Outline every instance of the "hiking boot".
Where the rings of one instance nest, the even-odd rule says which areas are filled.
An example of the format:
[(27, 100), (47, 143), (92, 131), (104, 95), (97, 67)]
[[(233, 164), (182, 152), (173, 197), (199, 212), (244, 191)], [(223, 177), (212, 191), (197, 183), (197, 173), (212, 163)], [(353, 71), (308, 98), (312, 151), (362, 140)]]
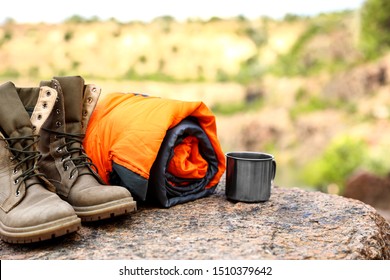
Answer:
[[(39, 129), (47, 120), (56, 100), (56, 91), (48, 87), (36, 88), (36, 98), (24, 100), (25, 105), (22, 101), (23, 96), (32, 96), (24, 90), (18, 92), (13, 83), (9, 82), (0, 86), (0, 218), (0, 238), (6, 242), (13, 243), (30, 243), (49, 239), (67, 234), (78, 230), (81, 226), (80, 221), (71, 205), (61, 199), (54, 191), (54, 186), (50, 185), (44, 174), (40, 173), (38, 163), (40, 152), (36, 149), (39, 142)], [(29, 107), (31, 117), (24, 107)]]
[(101, 89), (94, 85), (85, 85), (83, 79), (77, 75), (73, 77), (60, 77), (41, 82), (41, 86), (48, 86), (58, 91), (58, 100), (50, 117), (50, 122), (46, 122), (42, 127), (40, 134), (43, 141), (38, 145), (42, 155), (40, 162), (42, 172), (46, 174), (50, 182), (55, 186), (57, 194), (72, 205), (77, 215), (85, 222), (100, 220), (136, 211), (136, 203), (128, 190), (120, 186), (106, 186), (98, 174), (96, 168), (85, 152), (82, 144), (89, 119), (97, 103)]

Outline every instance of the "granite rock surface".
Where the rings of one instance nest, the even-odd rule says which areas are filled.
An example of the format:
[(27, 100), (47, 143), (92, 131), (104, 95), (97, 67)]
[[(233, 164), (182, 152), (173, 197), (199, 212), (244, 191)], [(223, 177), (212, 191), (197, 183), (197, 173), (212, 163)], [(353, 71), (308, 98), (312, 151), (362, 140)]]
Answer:
[(326, 260), (349, 259), (390, 259), (390, 224), (372, 207), (359, 201), (338, 196), (292, 188), (273, 187), (270, 200), (262, 203), (245, 203), (228, 201), (225, 196), (223, 182), (217, 189), (216, 193), (208, 197), (165, 209), (150, 205), (140, 205), (136, 212), (126, 216), (84, 225), (77, 233), (40, 243), (23, 245), (8, 244), (0, 241), (0, 259), (87, 259), (96, 260), (111, 259), (115, 260), (132, 259), (190, 259), (207, 260), (218, 259), (276, 259), (293, 260), (316, 259)]

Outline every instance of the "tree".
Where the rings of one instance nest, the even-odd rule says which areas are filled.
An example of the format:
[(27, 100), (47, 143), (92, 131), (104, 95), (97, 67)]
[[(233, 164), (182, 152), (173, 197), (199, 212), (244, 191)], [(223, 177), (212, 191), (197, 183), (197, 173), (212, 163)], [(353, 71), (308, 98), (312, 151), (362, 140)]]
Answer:
[(390, 49), (390, 0), (367, 0), (366, 1), (361, 10), (361, 48), (363, 52), (368, 59), (373, 59), (378, 57), (386, 51)]

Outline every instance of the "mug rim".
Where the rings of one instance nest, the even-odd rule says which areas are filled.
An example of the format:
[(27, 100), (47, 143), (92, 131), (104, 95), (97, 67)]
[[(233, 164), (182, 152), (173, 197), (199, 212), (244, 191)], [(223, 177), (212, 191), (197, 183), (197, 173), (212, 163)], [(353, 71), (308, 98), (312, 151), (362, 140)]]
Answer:
[[(239, 160), (256, 161), (261, 161), (274, 160), (274, 156), (271, 154), (263, 152), (249, 151), (233, 151), (225, 153), (225, 157)], [(259, 155), (267, 156), (267, 158), (250, 158), (243, 156), (245, 155), (254, 155), (261, 156)]]

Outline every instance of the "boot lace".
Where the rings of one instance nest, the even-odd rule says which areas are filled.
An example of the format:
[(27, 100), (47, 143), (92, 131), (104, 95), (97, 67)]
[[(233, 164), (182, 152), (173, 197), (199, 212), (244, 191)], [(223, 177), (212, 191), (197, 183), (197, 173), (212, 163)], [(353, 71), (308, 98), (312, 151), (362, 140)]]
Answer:
[(65, 147), (66, 149), (66, 153), (62, 157), (63, 167), (65, 171), (69, 168), (67, 163), (71, 161), (73, 162), (75, 166), (70, 172), (69, 179), (72, 179), (77, 169), (84, 170), (84, 172), (81, 172), (78, 174), (79, 176), (91, 174), (89, 168), (85, 169), (84, 167), (88, 167), (93, 168), (96, 173), (98, 172), (96, 165), (94, 165), (91, 159), (87, 155), (84, 149), (82, 144), (85, 134), (75, 134), (71, 133), (59, 132), (51, 130), (45, 128), (41, 128), (50, 133), (55, 134), (56, 139), (65, 138), (65, 144), (58, 147), (57, 150), (58, 152), (62, 152)]
[[(22, 182), (28, 182), (25, 187), (27, 188), (35, 184), (39, 184), (40, 180), (36, 181), (35, 180), (29, 181), (27, 180), (35, 176), (42, 177), (46, 177), (45, 174), (38, 172), (39, 167), (35, 163), (40, 159), (41, 155), (39, 151), (34, 147), (39, 140), (40, 136), (38, 135), (32, 135), (30, 136), (17, 137), (7, 138), (2, 138), (8, 143), (6, 147), (12, 154), (10, 160), (17, 163), (14, 168), (13, 172), (17, 173), (20, 169), (23, 170), (19, 176), (15, 178), (14, 183), (18, 185), (16, 190), (16, 194), (19, 195)], [(16, 143), (21, 143), (22, 149), (15, 147)], [(27, 143), (24, 146), (23, 143)]]

